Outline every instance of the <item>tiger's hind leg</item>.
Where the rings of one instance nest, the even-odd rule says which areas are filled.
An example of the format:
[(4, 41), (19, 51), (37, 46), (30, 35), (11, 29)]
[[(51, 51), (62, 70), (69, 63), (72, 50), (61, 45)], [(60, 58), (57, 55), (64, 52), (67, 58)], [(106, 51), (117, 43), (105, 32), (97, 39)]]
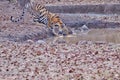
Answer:
[(39, 18), (34, 17), (33, 20), (33, 22), (39, 22)]

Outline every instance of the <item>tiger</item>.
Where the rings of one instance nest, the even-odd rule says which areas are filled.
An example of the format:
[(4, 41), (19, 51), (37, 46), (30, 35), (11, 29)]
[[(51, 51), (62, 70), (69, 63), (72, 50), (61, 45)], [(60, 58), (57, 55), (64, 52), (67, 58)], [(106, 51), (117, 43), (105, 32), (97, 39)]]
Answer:
[(61, 35), (65, 36), (69, 34), (72, 34), (72, 30), (71, 32), (70, 28), (67, 27), (63, 22), (58, 15), (49, 11), (45, 8), (46, 7), (38, 3), (34, 3), (30, 4), (32, 3), (28, 3), (24, 5), (26, 6), (23, 8), (22, 15), (18, 16), (20, 17), (14, 18), (15, 17), (11, 16), (11, 21), (14, 22), (18, 22), (23, 19), (26, 12), (28, 11), (33, 17), (33, 21), (36, 22), (41, 23), (47, 26), (48, 28), (49, 29), (50, 29), (55, 36), (57, 36)]

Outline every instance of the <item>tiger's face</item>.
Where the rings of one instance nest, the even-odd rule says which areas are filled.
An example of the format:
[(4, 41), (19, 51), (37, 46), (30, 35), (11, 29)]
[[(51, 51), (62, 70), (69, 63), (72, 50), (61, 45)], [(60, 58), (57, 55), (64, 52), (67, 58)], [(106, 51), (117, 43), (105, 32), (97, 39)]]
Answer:
[(58, 36), (61, 35), (65, 36), (69, 34), (72, 34), (72, 31), (68, 28), (66, 26), (61, 20), (59, 17), (60, 16), (55, 16), (57, 17), (53, 17), (51, 20), (51, 25), (50, 26), (54, 35)]

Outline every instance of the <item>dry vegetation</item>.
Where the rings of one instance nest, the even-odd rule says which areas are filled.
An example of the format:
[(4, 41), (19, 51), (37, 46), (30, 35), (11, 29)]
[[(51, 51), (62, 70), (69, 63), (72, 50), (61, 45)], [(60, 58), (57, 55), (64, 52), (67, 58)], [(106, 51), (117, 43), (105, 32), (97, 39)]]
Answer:
[(103, 43), (95, 43), (83, 41), (79, 41), (81, 42), (75, 44), (57, 43), (45, 43), (45, 42), (41, 44), (38, 42), (39, 43), (35, 43), (30, 41), (27, 43), (23, 43), (25, 44), (10, 42), (4, 42), (0, 44), (0, 60), (1, 58), (0, 67), (0, 78), (4, 80), (10, 80), (8, 79), (15, 80), (20, 80), (18, 79), (27, 80), (25, 79), (32, 80), (72, 80), (97, 80), (119, 80), (120, 78), (120, 65), (119, 67), (120, 61), (120, 45), (117, 46)]

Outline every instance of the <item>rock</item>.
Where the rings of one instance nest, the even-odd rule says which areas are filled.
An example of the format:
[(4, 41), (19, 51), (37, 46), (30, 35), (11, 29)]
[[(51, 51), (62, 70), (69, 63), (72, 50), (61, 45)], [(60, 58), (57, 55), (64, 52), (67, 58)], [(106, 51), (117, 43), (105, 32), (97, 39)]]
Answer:
[(81, 28), (81, 32), (84, 32), (89, 30), (89, 28), (85, 25), (84, 24)]
[(40, 44), (44, 44), (47, 43), (43, 40), (39, 40), (37, 41), (36, 42), (36, 43)]

